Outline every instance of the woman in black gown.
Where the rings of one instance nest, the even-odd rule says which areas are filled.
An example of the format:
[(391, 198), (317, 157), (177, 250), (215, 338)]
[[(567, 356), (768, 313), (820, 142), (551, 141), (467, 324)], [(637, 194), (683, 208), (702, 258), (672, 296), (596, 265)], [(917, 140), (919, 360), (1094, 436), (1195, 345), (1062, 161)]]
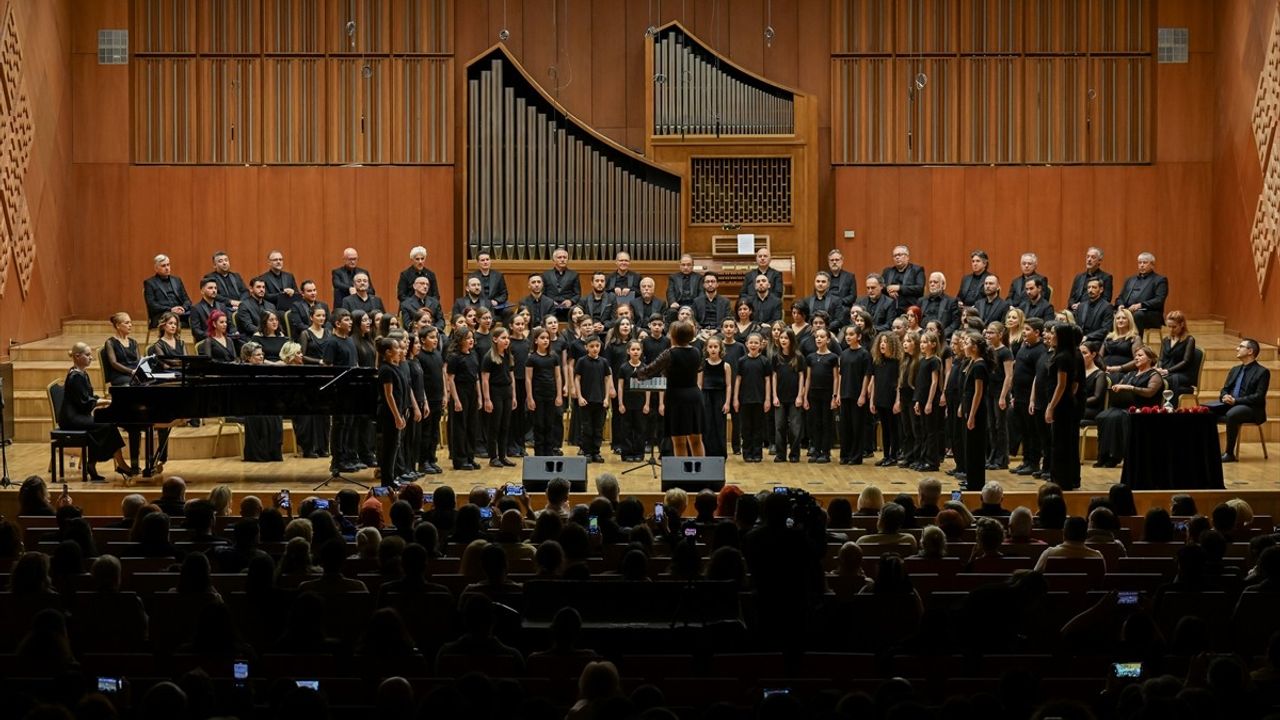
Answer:
[(995, 361), (992, 351), (980, 332), (969, 332), (965, 348), (966, 355), (970, 361), (964, 372), (964, 382), (961, 408), (965, 418), (965, 471), (962, 480), (969, 491), (980, 491), (985, 484), (985, 473), (987, 461), (987, 422), (985, 396), (987, 386), (990, 382), (990, 369)]
[(220, 310), (215, 310), (210, 313), (207, 330), (209, 335), (197, 345), (197, 353), (211, 358), (215, 361), (233, 363), (238, 362), (241, 344), (237, 338), (227, 336), (228, 316)]
[(1120, 308), (1115, 311), (1113, 319), (1113, 330), (1106, 336), (1103, 347), (1103, 367), (1111, 375), (1113, 382), (1117, 380), (1124, 374), (1133, 369), (1134, 350), (1141, 342), (1131, 311), (1126, 308)]
[[(116, 334), (106, 340), (103, 351), (104, 377), (107, 385), (113, 387), (129, 385), (140, 360), (138, 342), (131, 337), (132, 327), (131, 317), (126, 312), (116, 312), (109, 319)], [(135, 426), (126, 426), (128, 440), (131, 476), (137, 476), (141, 472), (138, 458), (141, 446), (142, 428)]]
[(1099, 414), (1097, 418), (1099, 437), (1099, 458), (1094, 467), (1115, 468), (1124, 456), (1130, 422), (1128, 411), (1130, 407), (1140, 408), (1160, 405), (1164, 382), (1155, 367), (1155, 352), (1146, 346), (1139, 346), (1135, 352), (1136, 368), (1124, 376), (1120, 382), (1111, 386), (1110, 407)]
[[(330, 418), (326, 415), (300, 415), (293, 418), (296, 442), (304, 458), (329, 457)], [(301, 331), (298, 336), (301, 347), (302, 363), (310, 365), (318, 365), (323, 364), (325, 346), (332, 337), (332, 331), (326, 326), (327, 318), (327, 311), (324, 307), (318, 306), (312, 310), (309, 326)]]
[(684, 320), (679, 320), (671, 325), (670, 336), (672, 346), (664, 351), (653, 361), (636, 372), (635, 377), (645, 379), (664, 374), (668, 380), (664, 396), (664, 433), (671, 438), (675, 456), (704, 456), (702, 432), (704, 426), (702, 396), (697, 384), (698, 372), (702, 364), (701, 353), (691, 345), (697, 333), (694, 323)]
[(129, 470), (125, 465), (122, 449), (124, 445), (117, 429), (112, 425), (96, 422), (93, 413), (99, 398), (93, 394), (91, 381), (86, 370), (92, 364), (93, 350), (86, 343), (76, 343), (69, 353), (73, 361), (73, 367), (69, 370), (64, 383), (64, 398), (58, 413), (58, 425), (60, 429), (88, 431), (89, 445), (86, 456), (83, 460), (88, 466), (90, 480), (94, 482), (105, 482), (105, 477), (96, 472), (95, 464), (114, 457), (117, 473), (128, 476)]
[[(374, 321), (372, 316), (356, 309), (351, 315), (353, 323), (352, 337), (356, 348), (358, 367), (377, 368), (377, 353), (375, 344)], [(376, 467), (375, 425), (372, 418), (361, 416), (355, 416), (352, 421), (355, 429), (354, 436), (356, 443), (357, 466), (362, 465), (366, 468)]]
[[(243, 460), (247, 462), (273, 462), (282, 460), (283, 424), (281, 416), (246, 416), (243, 420), (245, 431)], [(248, 342), (241, 348), (241, 358), (244, 363), (252, 365), (261, 365), (265, 363), (265, 353), (261, 345), (256, 342)]]
[[(159, 359), (159, 364), (167, 369), (179, 369), (177, 358), (187, 355), (187, 348), (179, 333), (181, 327), (179, 318), (173, 312), (165, 312), (159, 317), (157, 328), (160, 334), (157, 340), (147, 349), (149, 354)], [(164, 463), (167, 462), (167, 445), (171, 430), (167, 427), (156, 428), (158, 438), (157, 463), (154, 474), (162, 473)]]
[(1080, 355), (1079, 346), (1082, 334), (1078, 326), (1067, 323), (1051, 323), (1046, 328), (1046, 345), (1053, 348), (1050, 369), (1056, 378), (1054, 392), (1044, 410), (1044, 422), (1049, 425), (1052, 446), (1051, 473), (1054, 481), (1065, 489), (1078, 489), (1080, 485), (1079, 428), (1082, 400), (1083, 361)]
[(1175, 310), (1166, 315), (1166, 325), (1169, 329), (1169, 336), (1162, 340), (1160, 358), (1157, 369), (1174, 395), (1175, 405), (1178, 396), (1189, 393), (1197, 380), (1198, 368), (1195, 361), (1196, 349), (1196, 339), (1188, 331), (1185, 315), (1180, 311)]
[(1082, 423), (1086, 421), (1092, 422), (1107, 407), (1107, 396), (1109, 384), (1106, 374), (1098, 364), (1102, 345), (1100, 341), (1089, 340), (1084, 342), (1079, 346), (1085, 370), (1084, 385), (1084, 404), (1081, 417)]
[(279, 315), (274, 311), (264, 311), (258, 331), (254, 333), (251, 339), (262, 347), (266, 361), (270, 363), (280, 362), (280, 352), (283, 346), (289, 339), (283, 332)]

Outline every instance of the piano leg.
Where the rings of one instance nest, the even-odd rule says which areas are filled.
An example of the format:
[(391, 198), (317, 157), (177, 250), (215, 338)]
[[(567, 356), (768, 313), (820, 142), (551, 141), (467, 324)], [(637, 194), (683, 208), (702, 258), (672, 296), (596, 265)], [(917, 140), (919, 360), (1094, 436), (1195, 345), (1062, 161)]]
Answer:
[(145, 428), (145, 457), (144, 466), (142, 474), (143, 478), (150, 478), (154, 475), (155, 461), (157, 456), (155, 448), (155, 431), (154, 426), (149, 424)]

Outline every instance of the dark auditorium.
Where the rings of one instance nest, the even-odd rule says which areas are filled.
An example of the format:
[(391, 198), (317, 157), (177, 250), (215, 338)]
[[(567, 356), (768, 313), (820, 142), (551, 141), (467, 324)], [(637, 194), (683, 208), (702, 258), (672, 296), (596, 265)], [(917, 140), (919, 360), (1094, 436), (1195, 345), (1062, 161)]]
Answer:
[(1280, 720), (1280, 383), (1280, 83), (1280, 0), (0, 0), (0, 719), (54, 720)]

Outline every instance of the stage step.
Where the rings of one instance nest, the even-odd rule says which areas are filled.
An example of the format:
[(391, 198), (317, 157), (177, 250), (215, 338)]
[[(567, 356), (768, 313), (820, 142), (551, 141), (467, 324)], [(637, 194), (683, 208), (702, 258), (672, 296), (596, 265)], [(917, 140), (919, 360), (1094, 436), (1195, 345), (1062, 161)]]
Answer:
[[(234, 424), (225, 424), (219, 437), (219, 424), (217, 418), (205, 420), (200, 427), (178, 427), (171, 431), (169, 442), (169, 457), (173, 460), (206, 459), (216, 457), (235, 457), (241, 455), (241, 443), (242, 427)], [(15, 421), (15, 442), (48, 442), (52, 422), (47, 419), (22, 418)], [(296, 452), (296, 443), (291, 422), (287, 418), (284, 422), (283, 453), (288, 454)]]
[[(1240, 363), (1234, 360), (1228, 361), (1206, 361), (1201, 373), (1200, 386), (1206, 390), (1221, 390), (1231, 369)], [(1270, 360), (1272, 361), (1261, 361), (1262, 365), (1270, 370), (1272, 378), (1271, 387), (1275, 389), (1280, 389), (1280, 361)]]

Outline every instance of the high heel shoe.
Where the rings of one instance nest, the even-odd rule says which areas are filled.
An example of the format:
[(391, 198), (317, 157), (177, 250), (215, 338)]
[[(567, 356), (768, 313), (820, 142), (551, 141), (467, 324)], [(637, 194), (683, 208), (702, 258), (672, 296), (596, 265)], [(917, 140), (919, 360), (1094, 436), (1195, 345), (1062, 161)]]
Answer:
[(119, 474), (126, 478), (131, 477), (136, 473), (130, 468), (126, 466), (117, 464), (114, 468), (114, 471)]

